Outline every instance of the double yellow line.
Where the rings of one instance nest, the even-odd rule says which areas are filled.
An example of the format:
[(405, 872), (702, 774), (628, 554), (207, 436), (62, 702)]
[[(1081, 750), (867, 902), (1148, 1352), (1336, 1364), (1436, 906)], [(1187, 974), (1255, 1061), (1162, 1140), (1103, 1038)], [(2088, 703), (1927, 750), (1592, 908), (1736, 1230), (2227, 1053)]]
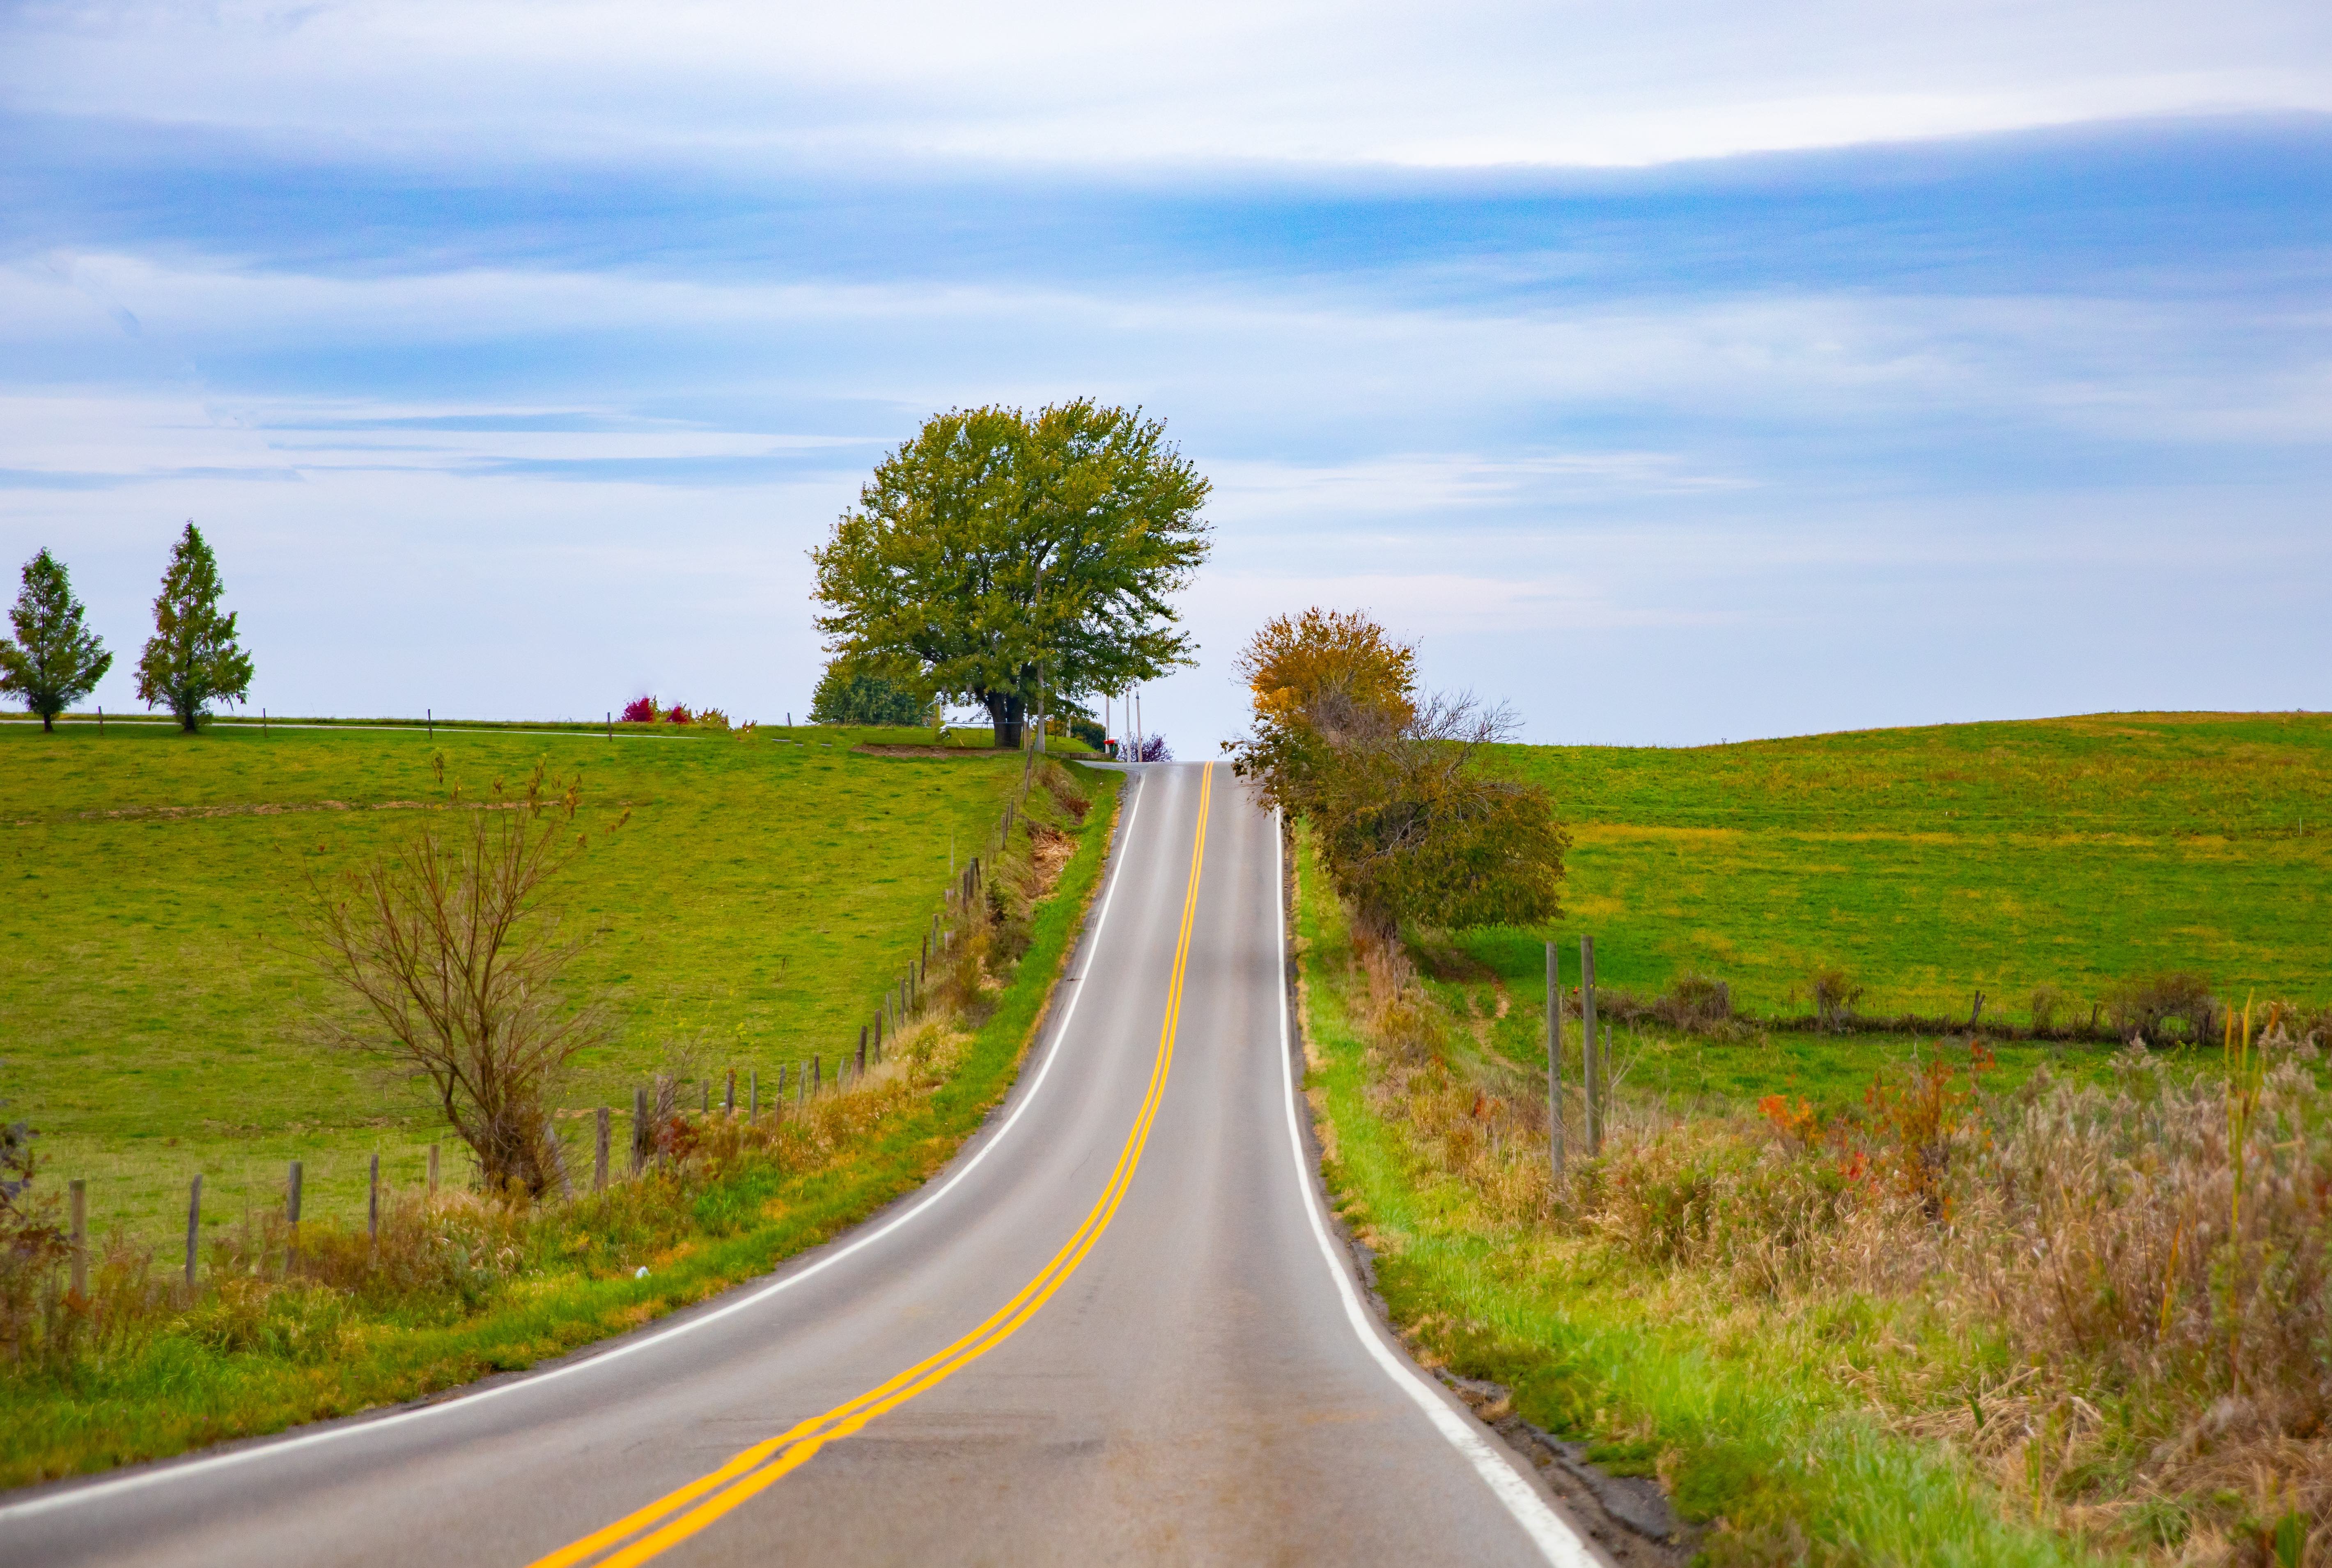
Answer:
[(1035, 1315), (1074, 1272), (1109, 1225), (1129, 1185), (1160, 1104), (1171, 1061), (1204, 853), (1211, 785), (1211, 763), (1202, 772), (1196, 836), (1159, 1045), (1145, 1098), (1104, 1193), (1068, 1241), (1013, 1298), (969, 1334), (878, 1386), (733, 1457), (723, 1465), (633, 1513), (536, 1561), (530, 1568), (566, 1568), (597, 1559), (596, 1568), (630, 1568), (696, 1535), (809, 1460), (827, 1443), (850, 1436), (878, 1417), (931, 1389), (1005, 1342)]

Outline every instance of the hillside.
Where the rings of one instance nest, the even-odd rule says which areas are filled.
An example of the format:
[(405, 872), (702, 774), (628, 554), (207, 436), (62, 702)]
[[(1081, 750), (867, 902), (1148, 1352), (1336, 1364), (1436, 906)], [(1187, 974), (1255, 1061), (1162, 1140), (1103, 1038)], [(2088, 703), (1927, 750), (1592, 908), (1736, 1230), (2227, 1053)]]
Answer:
[(957, 857), (980, 850), (1020, 770), (1012, 757), (926, 760), (855, 753), (855, 742), (918, 735), (809, 729), (781, 736), (517, 734), (484, 730), (328, 731), (223, 724), (190, 740), (160, 726), (66, 727), (52, 736), (15, 723), (0, 728), (0, 1101), (38, 1127), (50, 1176), (88, 1178), (92, 1229), (125, 1222), (160, 1237), (182, 1228), (186, 1180), (202, 1171), (212, 1223), (277, 1202), (287, 1160), (303, 1158), (309, 1213), (361, 1213), (367, 1158), (378, 1148), (393, 1180), (413, 1180), (430, 1141), (444, 1142), (449, 1178), (458, 1152), (414, 1087), (307, 1042), (302, 1022), (324, 995), (295, 930), (313, 875), (329, 877), (399, 840), (458, 784), (471, 801), (522, 780), (539, 760), (562, 779), (580, 772), (591, 847), (562, 891), (570, 921), (587, 923), (593, 943), (570, 971), (577, 991), (605, 992), (618, 1021), (617, 1041), (582, 1062), (564, 1097), (569, 1107), (629, 1104), (632, 1084), (683, 1055), (702, 1069), (760, 1072), (843, 1049), (915, 947)]
[[(1865, 987), (1864, 1011), (1966, 1015), (1976, 990), (2021, 1021), (2035, 986), (2059, 985), (2082, 1004), (2117, 979), (2169, 970), (2201, 970), (2223, 994), (2332, 1003), (2332, 717), (2317, 714), (2127, 713), (1843, 733), (1700, 748), (1501, 747), (1494, 764), (1548, 786), (1574, 836), (1562, 938), (1593, 932), (1602, 981), (1650, 991), (1695, 969), (1730, 981), (1737, 1002), (1758, 1012), (1805, 1011), (1806, 979), (1818, 964), (1841, 964)], [(1498, 932), (1463, 944), (1512, 979), (1538, 973), (1537, 933)]]

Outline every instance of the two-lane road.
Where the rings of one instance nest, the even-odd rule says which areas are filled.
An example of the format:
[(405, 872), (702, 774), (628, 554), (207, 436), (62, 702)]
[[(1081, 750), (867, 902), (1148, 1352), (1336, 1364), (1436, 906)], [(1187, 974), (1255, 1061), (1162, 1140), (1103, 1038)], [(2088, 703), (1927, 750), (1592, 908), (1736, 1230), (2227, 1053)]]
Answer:
[(0, 1561), (9, 1564), (623, 1563), (1214, 1562), (1582, 1563), (1597, 1561), (1499, 1442), (1413, 1366), (1369, 1316), (1325, 1222), (1298, 1115), (1287, 1019), (1280, 850), (1276, 828), (1222, 768), (1160, 766), (1134, 770), (1107, 880), (1051, 1022), (1003, 1114), (932, 1185), (867, 1227), (680, 1321), (618, 1340), (559, 1367), (431, 1406), (321, 1427), (240, 1449), (23, 1495), (0, 1509)]

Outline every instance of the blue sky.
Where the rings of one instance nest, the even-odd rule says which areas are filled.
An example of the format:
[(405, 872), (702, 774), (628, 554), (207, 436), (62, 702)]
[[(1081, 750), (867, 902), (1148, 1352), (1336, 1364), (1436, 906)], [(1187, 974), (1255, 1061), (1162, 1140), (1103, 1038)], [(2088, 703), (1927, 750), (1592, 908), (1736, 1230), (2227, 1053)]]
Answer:
[(2300, 4), (1815, 5), (1160, 8), (858, 6), (812, 18), (716, 7), (0, 4), (0, 554), (58, 549), (120, 661), (96, 700), (119, 710), (169, 538), (191, 516), (215, 541), (272, 711), (581, 716), (648, 690), (768, 720), (804, 712), (818, 664), (805, 558), (882, 452), (937, 407), (1090, 394), (1148, 407), (1215, 481), (1216, 557), (1186, 602), (1203, 663), (1152, 688), (1149, 714), (1190, 756), (1239, 724), (1230, 655), (1264, 616), (1312, 603), (1365, 607), (1422, 645), (1427, 679), (1512, 703), (1532, 739), (1685, 742), (1859, 726), (2139, 707), (2322, 707), (2331, 636), (2319, 607), (2332, 559), (2332, 17)]

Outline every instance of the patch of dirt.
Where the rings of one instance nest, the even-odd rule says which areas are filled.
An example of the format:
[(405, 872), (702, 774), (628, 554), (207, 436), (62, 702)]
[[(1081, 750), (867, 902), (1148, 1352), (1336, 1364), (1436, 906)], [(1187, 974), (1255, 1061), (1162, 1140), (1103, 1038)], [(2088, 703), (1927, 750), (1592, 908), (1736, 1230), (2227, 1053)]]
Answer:
[(1075, 850), (1075, 840), (1062, 830), (1045, 824), (1030, 823), (1029, 827), (1035, 888), (1033, 899), (1038, 901), (1049, 896)]

